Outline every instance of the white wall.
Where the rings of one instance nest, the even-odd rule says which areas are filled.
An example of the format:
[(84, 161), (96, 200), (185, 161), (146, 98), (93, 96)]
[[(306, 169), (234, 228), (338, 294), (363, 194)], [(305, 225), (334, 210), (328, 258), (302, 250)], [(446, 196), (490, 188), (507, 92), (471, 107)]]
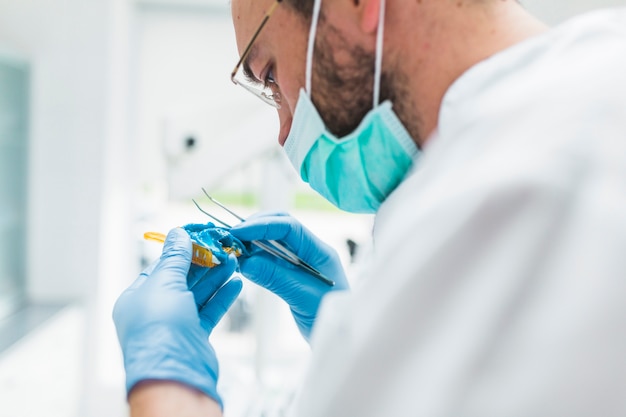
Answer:
[[(278, 124), (275, 110), (263, 104), (243, 89), (230, 82), (230, 73), (238, 58), (228, 2), (207, 2), (203, 5), (178, 1), (166, 6), (161, 2), (143, 0), (137, 10), (135, 73), (134, 131), (138, 148), (136, 167), (138, 175), (138, 193), (147, 197), (152, 193), (163, 193), (174, 199), (187, 199), (200, 193), (200, 188), (210, 186), (228, 175), (266, 149), (278, 148), (277, 139)], [(193, 150), (185, 150), (184, 141), (189, 135), (197, 139)]]
[(29, 187), (27, 291), (31, 302), (42, 303), (80, 300), (85, 314), (83, 357), (74, 359), (82, 365), (80, 415), (104, 415), (113, 407), (124, 409), (123, 376), (119, 351), (110, 317), (114, 300), (138, 273), (138, 260), (134, 253), (130, 196), (132, 182), (130, 164), (134, 147), (129, 131), (131, 40), (133, 2), (129, 0), (0, 0), (0, 45), (17, 50), (30, 61), (32, 70)]
[(111, 153), (107, 147), (110, 139), (125, 135), (124, 121), (113, 113), (124, 111), (124, 93), (120, 91), (120, 69), (128, 64), (117, 59), (112, 36), (121, 27), (116, 23), (120, 19), (118, 3), (128, 8), (127, 1), (91, 0), (0, 0), (0, 45), (19, 50), (32, 64), (29, 209), (27, 291), (31, 300), (38, 302), (53, 302), (82, 298), (94, 288), (98, 272), (103, 264), (100, 248), (102, 218), (106, 192), (113, 192), (104, 184), (113, 161), (118, 169), (125, 171), (119, 155)]
[(22, 300), (23, 296), (26, 252), (24, 231), (26, 224), (27, 161), (28, 155), (27, 139), (28, 131), (29, 64), (14, 54), (5, 52), (0, 48), (0, 319), (15, 308)]

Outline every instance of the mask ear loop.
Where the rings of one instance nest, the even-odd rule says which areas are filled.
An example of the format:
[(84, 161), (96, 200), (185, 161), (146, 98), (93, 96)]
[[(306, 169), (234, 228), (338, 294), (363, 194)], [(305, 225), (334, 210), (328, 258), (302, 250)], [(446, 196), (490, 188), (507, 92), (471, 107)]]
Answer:
[(306, 67), (305, 72), (306, 82), (305, 86), (307, 94), (311, 97), (312, 75), (312, 68), (314, 48), (317, 29), (321, 7), (321, 0), (315, 0), (312, 14), (312, 18), (309, 35), (308, 42), (306, 61)]
[(375, 72), (373, 95), (373, 108), (375, 108), (379, 105), (382, 68), (383, 45), (385, 16), (385, 0), (380, 0), (379, 21), (377, 32), (376, 49)]

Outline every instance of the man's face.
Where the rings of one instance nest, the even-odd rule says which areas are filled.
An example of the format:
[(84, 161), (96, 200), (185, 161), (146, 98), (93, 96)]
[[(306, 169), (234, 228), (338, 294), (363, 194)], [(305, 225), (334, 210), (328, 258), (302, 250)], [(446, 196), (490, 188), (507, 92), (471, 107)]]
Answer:
[[(308, 33), (308, 26), (305, 20), (283, 3), (278, 6), (256, 40), (247, 59), (247, 64), (256, 79), (263, 80), (268, 76), (272, 76), (280, 88), (281, 100), (281, 107), (278, 111), (280, 119), (280, 126), (279, 143), (283, 144), (290, 130), (292, 117), (297, 100), (299, 90), (304, 84), (304, 71)], [(275, 0), (232, 0), (232, 15), (238, 49), (241, 55), (260, 24), (266, 12)]]
[[(375, 58), (374, 39), (342, 23), (341, 10), (330, 10), (336, 2), (329, 0), (324, 2), (316, 36), (315, 52), (313, 57), (312, 98), (329, 131), (340, 137), (354, 130), (368, 111), (372, 108), (372, 96), (374, 80), (374, 64)], [(279, 143), (283, 145), (289, 132), (300, 89), (305, 87), (305, 69), (307, 45), (310, 26), (309, 22), (283, 2), (276, 10), (256, 40), (247, 61), (249, 67), (255, 78), (262, 80), (271, 74), (280, 88), (281, 98)], [(243, 52), (273, 0), (232, 0), (232, 13), (239, 52)], [(381, 99), (397, 99), (385, 81), (389, 78), (383, 75), (381, 87)], [(324, 16), (333, 16), (332, 21)]]

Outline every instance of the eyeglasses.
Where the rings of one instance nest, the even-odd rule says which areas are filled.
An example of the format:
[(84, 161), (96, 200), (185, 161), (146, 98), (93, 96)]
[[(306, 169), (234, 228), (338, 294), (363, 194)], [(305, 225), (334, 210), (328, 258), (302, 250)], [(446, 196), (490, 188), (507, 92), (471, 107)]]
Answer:
[(259, 27), (254, 34), (236, 65), (231, 74), (231, 81), (235, 84), (241, 86), (258, 97), (266, 103), (276, 108), (280, 108), (281, 97), (278, 85), (274, 79), (266, 76), (264, 80), (258, 80), (252, 72), (245, 62), (257, 37), (277, 7), (283, 0), (276, 0), (266, 13)]

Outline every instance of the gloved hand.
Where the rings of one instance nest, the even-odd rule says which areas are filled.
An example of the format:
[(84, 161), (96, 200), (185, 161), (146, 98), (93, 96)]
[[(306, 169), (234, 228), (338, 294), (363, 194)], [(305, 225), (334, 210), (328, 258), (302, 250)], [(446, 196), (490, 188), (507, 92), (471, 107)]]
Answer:
[[(218, 375), (218, 363), (214, 351), (208, 342), (208, 336), (241, 291), (242, 284), (240, 279), (234, 278), (226, 283), (236, 268), (236, 258), (230, 257), (226, 263), (211, 269), (191, 265), (191, 240), (183, 228), (172, 229), (167, 237), (160, 260), (140, 274), (136, 281), (120, 296), (115, 305), (113, 315), (119, 341), (123, 352), (126, 375), (126, 387), (129, 394), (136, 384), (145, 380), (166, 380), (180, 382), (203, 392), (214, 399), (222, 406), (222, 401), (216, 390)], [(193, 293), (189, 288), (193, 285)]]
[(336, 251), (315, 236), (294, 218), (284, 213), (260, 213), (233, 227), (230, 232), (241, 241), (248, 242), (254, 240), (279, 240), (305, 261), (335, 282), (335, 286), (329, 286), (304, 270), (285, 261), (260, 250), (255, 250), (250, 257), (239, 259), (241, 273), (252, 281), (276, 294), (286, 301), (301, 333), (308, 342), (321, 300), (329, 291), (344, 290), (349, 288), (343, 269)]

